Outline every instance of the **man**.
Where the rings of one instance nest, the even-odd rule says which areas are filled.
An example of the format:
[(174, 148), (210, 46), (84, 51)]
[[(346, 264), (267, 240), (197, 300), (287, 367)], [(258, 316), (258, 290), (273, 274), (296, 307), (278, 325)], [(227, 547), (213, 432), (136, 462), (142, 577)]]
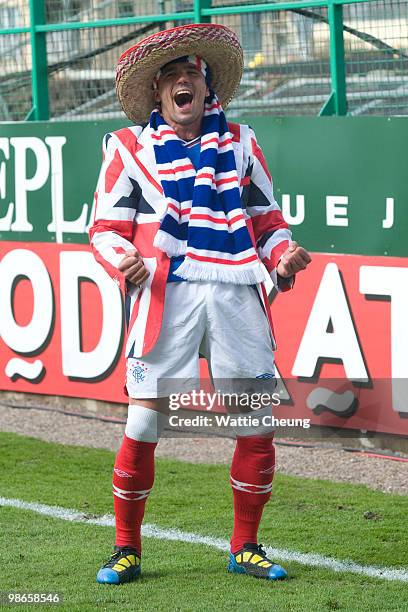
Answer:
[[(96, 215), (90, 234), (95, 257), (124, 291), (128, 332), (126, 346), (127, 368), (126, 388), (130, 399), (125, 435), (114, 465), (113, 486), (116, 532), (114, 553), (98, 572), (97, 582), (115, 584), (131, 581), (140, 575), (141, 541), (140, 534), (146, 500), (154, 484), (154, 450), (167, 421), (169, 392), (192, 390), (199, 375), (198, 351), (207, 358), (214, 380), (222, 386), (237, 379), (263, 380), (274, 389), (273, 335), (265, 290), (262, 284), (268, 271), (278, 290), (290, 290), (295, 275), (311, 261), (306, 251), (294, 242), (273, 196), (270, 175), (254, 134), (248, 126), (227, 124), (223, 110), (237, 90), (242, 74), (242, 49), (235, 34), (223, 26), (211, 24), (192, 24), (153, 34), (125, 52), (120, 58), (117, 70), (117, 93), (123, 109), (135, 125), (104, 137), (104, 159), (96, 194)], [(234, 497), (234, 522), (228, 570), (271, 580), (287, 577), (284, 569), (268, 558), (256, 539), (263, 508), (270, 496), (275, 462), (272, 427), (236, 427), (237, 442), (231, 470), (231, 481)], [(256, 413), (261, 416), (271, 414), (270, 404)]]

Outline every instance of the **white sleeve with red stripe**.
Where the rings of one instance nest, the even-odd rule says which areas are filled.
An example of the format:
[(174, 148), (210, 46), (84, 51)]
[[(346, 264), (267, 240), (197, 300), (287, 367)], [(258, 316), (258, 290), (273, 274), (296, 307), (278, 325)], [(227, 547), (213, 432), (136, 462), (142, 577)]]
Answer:
[(125, 285), (123, 274), (117, 269), (127, 250), (134, 249), (132, 242), (136, 209), (122, 205), (126, 201), (133, 188), (126, 171), (118, 146), (118, 141), (115, 135), (105, 134), (103, 141), (103, 161), (95, 194), (95, 215), (93, 224), (89, 231), (92, 250), (96, 259), (105, 269), (117, 284), (123, 289)]
[(286, 291), (292, 287), (294, 278), (282, 280), (277, 274), (276, 267), (282, 255), (288, 247), (292, 239), (292, 235), (288, 225), (284, 219), (279, 206), (274, 197), (272, 179), (263, 153), (257, 142), (254, 131), (249, 127), (249, 132), (251, 143), (251, 160), (253, 165), (250, 180), (250, 187), (247, 211), (251, 218), (259, 256), (267, 269), (276, 288), (280, 291)]

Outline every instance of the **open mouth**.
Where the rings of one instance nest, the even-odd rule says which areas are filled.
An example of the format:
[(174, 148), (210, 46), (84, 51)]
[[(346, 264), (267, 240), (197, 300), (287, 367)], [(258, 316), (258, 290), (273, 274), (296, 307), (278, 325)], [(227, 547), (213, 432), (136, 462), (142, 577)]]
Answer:
[(174, 101), (179, 108), (183, 108), (188, 106), (192, 103), (193, 99), (193, 95), (191, 91), (187, 90), (179, 90), (174, 96)]

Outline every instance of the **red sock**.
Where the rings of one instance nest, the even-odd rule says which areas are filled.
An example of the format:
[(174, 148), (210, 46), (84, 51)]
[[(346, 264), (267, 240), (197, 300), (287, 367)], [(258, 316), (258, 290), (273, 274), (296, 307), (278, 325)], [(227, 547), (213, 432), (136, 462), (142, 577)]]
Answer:
[(273, 443), (273, 439), (260, 436), (250, 436), (246, 437), (238, 437), (231, 467), (231, 484), (233, 489), (234, 503), (234, 526), (231, 541), (231, 551), (234, 553), (241, 549), (245, 543), (257, 543), (257, 533), (264, 506), (271, 496), (272, 483), (275, 465), (275, 449)]
[(113, 482), (114, 505), (116, 524), (116, 546), (131, 546), (141, 553), (141, 526), (144, 514), (146, 500), (153, 485), (154, 479), (154, 453), (157, 443), (143, 442), (128, 438), (125, 433), (121, 447), (117, 455), (114, 468)]

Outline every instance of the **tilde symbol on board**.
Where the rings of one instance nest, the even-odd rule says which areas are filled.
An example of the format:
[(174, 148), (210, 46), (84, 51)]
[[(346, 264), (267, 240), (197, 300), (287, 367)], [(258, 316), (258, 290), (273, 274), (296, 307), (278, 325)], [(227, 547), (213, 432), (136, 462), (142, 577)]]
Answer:
[(29, 380), (30, 382), (37, 383), (41, 381), (45, 374), (45, 368), (41, 360), (37, 359), (32, 363), (26, 360), (19, 358), (11, 358), (8, 362), (5, 369), (5, 374), (13, 381), (20, 377)]
[(353, 392), (349, 390), (342, 393), (338, 393), (330, 389), (322, 387), (318, 387), (309, 394), (306, 401), (307, 406), (317, 415), (325, 411), (330, 412), (338, 416), (345, 417), (349, 417), (353, 415), (357, 409), (358, 401)]

